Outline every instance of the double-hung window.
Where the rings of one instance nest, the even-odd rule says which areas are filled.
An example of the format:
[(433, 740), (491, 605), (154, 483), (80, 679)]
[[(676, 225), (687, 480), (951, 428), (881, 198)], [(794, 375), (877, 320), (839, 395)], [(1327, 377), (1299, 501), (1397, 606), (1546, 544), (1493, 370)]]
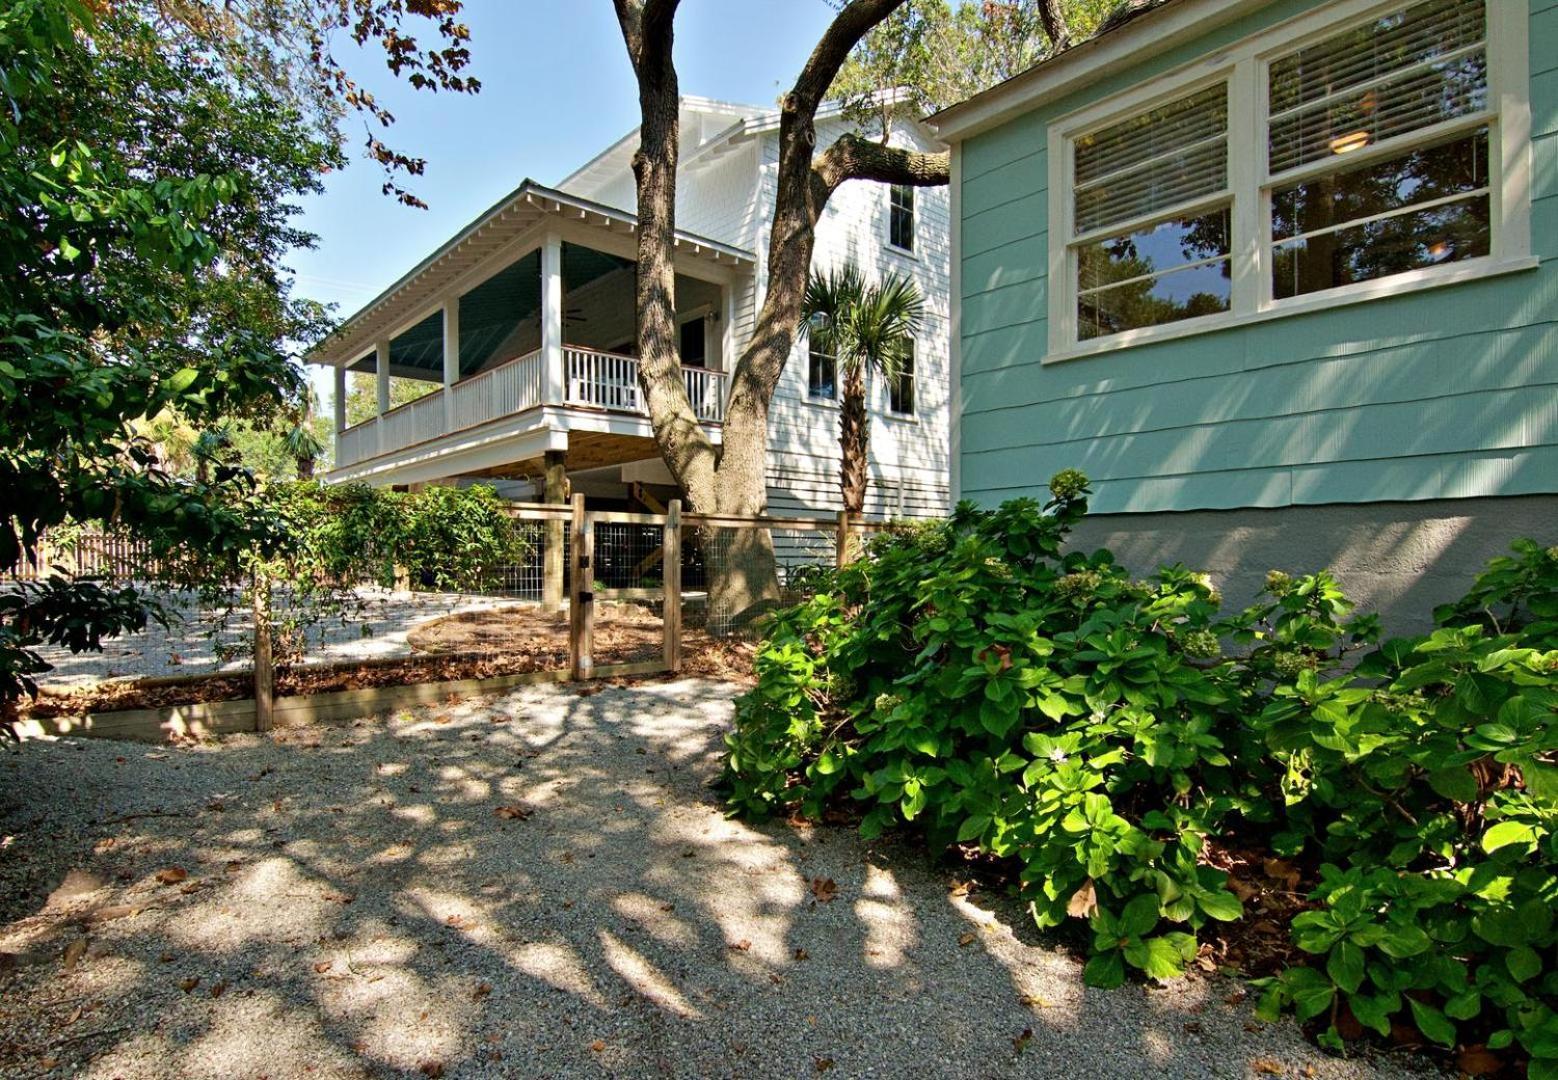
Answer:
[(837, 358), (823, 351), (814, 341), (808, 341), (808, 395), (813, 399), (837, 400)]
[(888, 219), (888, 243), (892, 247), (908, 253), (914, 251), (915, 213), (915, 189), (910, 185), (892, 184), (888, 189), (889, 214)]
[(915, 369), (916, 351), (912, 342), (909, 348), (898, 364), (893, 378), (888, 380), (888, 409), (891, 414), (901, 417), (913, 416), (916, 410), (915, 397)]
[(1393, 292), (1529, 264), (1529, 115), (1522, 5), (1495, 0), (1345, 0), (1226, 49), (1213, 64), (1127, 92), (1126, 104), (1105, 102), (1054, 126), (1051, 142), (1052, 235), (1051, 352), (1088, 351)]
[(1220, 82), (1075, 139), (1074, 207), (1077, 337), (1081, 340), (1228, 310), (1230, 300), (1230, 193), (1228, 189), (1228, 85)]

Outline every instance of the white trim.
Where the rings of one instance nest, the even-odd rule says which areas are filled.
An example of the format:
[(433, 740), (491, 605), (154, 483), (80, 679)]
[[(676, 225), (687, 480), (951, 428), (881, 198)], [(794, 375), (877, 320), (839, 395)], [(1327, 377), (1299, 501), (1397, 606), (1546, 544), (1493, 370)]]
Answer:
[[(1418, 0), (1336, 0), (1249, 37), (1229, 47), (1052, 121), (1048, 126), (1049, 211), (1048, 348), (1045, 362), (1073, 359), (1139, 343), (1166, 340), (1272, 317), (1525, 268), (1531, 251), (1531, 120), (1525, 16), (1511, 5), (1484, 0), (1490, 108), (1386, 139), (1350, 156), (1342, 167), (1358, 167), (1487, 126), (1492, 211), (1491, 255), (1276, 301), (1270, 274), (1274, 250), (1300, 237), (1272, 238), (1273, 190), (1337, 170), (1336, 158), (1305, 164), (1273, 176), (1269, 160), (1269, 83), (1271, 63), (1302, 48), (1411, 5)], [(1228, 190), (1074, 236), (1075, 143), (1080, 136), (1194, 94), (1221, 80), (1229, 87)], [(1076, 278), (1078, 246), (1168, 221), (1225, 201), (1231, 203), (1231, 294), (1230, 311), (1079, 341), (1077, 303), (1083, 293)], [(1347, 222), (1332, 230), (1480, 196), (1480, 189)]]
[(955, 145), (951, 147), (949, 175), (950, 265), (950, 317), (949, 321), (950, 361), (948, 393), (949, 509), (961, 499), (962, 413), (961, 388), (962, 353), (961, 313), (963, 298), (961, 227), (962, 211), (962, 146)]
[(1048, 353), (1041, 364), (1061, 363), (1126, 348), (1244, 326), (1394, 296), (1536, 269), (1542, 261), (1535, 255), (1518, 258), (1504, 260), (1488, 257), (1424, 268), (1398, 275), (1276, 301), (1254, 314), (1221, 313), (1109, 335), (1081, 343), (1069, 349)]

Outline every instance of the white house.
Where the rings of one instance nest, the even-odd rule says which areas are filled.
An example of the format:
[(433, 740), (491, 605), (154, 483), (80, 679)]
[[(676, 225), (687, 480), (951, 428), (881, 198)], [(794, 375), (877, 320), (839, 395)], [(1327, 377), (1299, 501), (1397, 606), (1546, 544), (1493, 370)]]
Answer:
[[(642, 406), (633, 343), (635, 195), (630, 163), (639, 139), (634, 130), (553, 188), (527, 180), (347, 320), (309, 359), (335, 369), (337, 437), (332, 482), (360, 481), (382, 486), (488, 481), (515, 498), (542, 498), (547, 468), (566, 471), (571, 488), (603, 506), (660, 501), (675, 494)], [(690, 396), (713, 438), (718, 440), (729, 371), (747, 342), (766, 288), (766, 249), (776, 182), (779, 116), (775, 110), (683, 98), (676, 262), (682, 361)], [(871, 279), (894, 271), (915, 278), (928, 310), (912, 370), (898, 386), (872, 385), (870, 516), (930, 516), (948, 509), (949, 203), (946, 189), (908, 189), (853, 181), (835, 193), (819, 226), (815, 264), (820, 270), (852, 258)], [(831, 359), (811, 354), (803, 336), (788, 366), (770, 416), (770, 507), (776, 513), (824, 513), (839, 508), (836, 379)], [(349, 427), (344, 421), (347, 372), (376, 374), (379, 415)], [(389, 409), (391, 376), (427, 381), (432, 392), (398, 408)], [(926, 149), (937, 145), (927, 130), (905, 117), (892, 133), (895, 144)], [(825, 145), (848, 127), (836, 108), (818, 116), (819, 141)]]

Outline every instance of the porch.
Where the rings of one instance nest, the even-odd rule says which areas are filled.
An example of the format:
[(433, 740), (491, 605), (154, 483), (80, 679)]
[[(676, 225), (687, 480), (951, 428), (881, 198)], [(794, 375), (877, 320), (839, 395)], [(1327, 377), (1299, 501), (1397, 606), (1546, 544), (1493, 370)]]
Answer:
[[(500, 420), (521, 420), (529, 413), (534, 425), (523, 425), (513, 433), (556, 424), (567, 430), (618, 429), (618, 433), (650, 436), (639, 383), (638, 362), (634, 357), (570, 345), (561, 349), (564, 369), (560, 393), (550, 396), (545, 352), (538, 348), (358, 423), (337, 429), (334, 480), (356, 479), (357, 467), (377, 458), (421, 447), (436, 453), (439, 441), (470, 433)], [(726, 375), (722, 372), (687, 366), (682, 374), (693, 409), (701, 423), (717, 426), (723, 419)], [(614, 415), (620, 422), (602, 424), (589, 413)]]
[[(329, 481), (410, 484), (469, 477), (530, 477), (564, 457), (569, 471), (593, 465), (625, 463), (656, 456), (634, 354), (635, 222), (632, 215), (527, 182), (354, 316), (310, 357), (335, 369), (335, 462)], [(737, 295), (751, 280), (751, 254), (681, 233), (676, 242), (676, 311), (684, 382), (696, 417), (717, 438), (724, 413), (728, 359), (734, 356)], [(350, 379), (372, 377), (348, 409)]]

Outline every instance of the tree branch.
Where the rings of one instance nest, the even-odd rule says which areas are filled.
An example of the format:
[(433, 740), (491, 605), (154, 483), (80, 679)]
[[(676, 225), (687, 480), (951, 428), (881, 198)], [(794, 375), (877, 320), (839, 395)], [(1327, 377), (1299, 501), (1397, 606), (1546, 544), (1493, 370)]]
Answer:
[(1039, 0), (1036, 5), (1037, 13), (1046, 35), (1050, 39), (1052, 53), (1057, 53), (1069, 47), (1070, 43), (1070, 36), (1068, 27), (1061, 9), (1061, 0)]
[(865, 34), (903, 4), (906, 0), (851, 0), (829, 26), (813, 51), (784, 104), (786, 111), (795, 110), (812, 116), (849, 54)]
[(819, 212), (828, 197), (846, 180), (859, 179), (914, 186), (940, 186), (950, 183), (950, 155), (946, 153), (924, 153), (887, 146), (852, 132), (842, 136), (818, 157), (813, 168), (813, 184), (815, 203)]

